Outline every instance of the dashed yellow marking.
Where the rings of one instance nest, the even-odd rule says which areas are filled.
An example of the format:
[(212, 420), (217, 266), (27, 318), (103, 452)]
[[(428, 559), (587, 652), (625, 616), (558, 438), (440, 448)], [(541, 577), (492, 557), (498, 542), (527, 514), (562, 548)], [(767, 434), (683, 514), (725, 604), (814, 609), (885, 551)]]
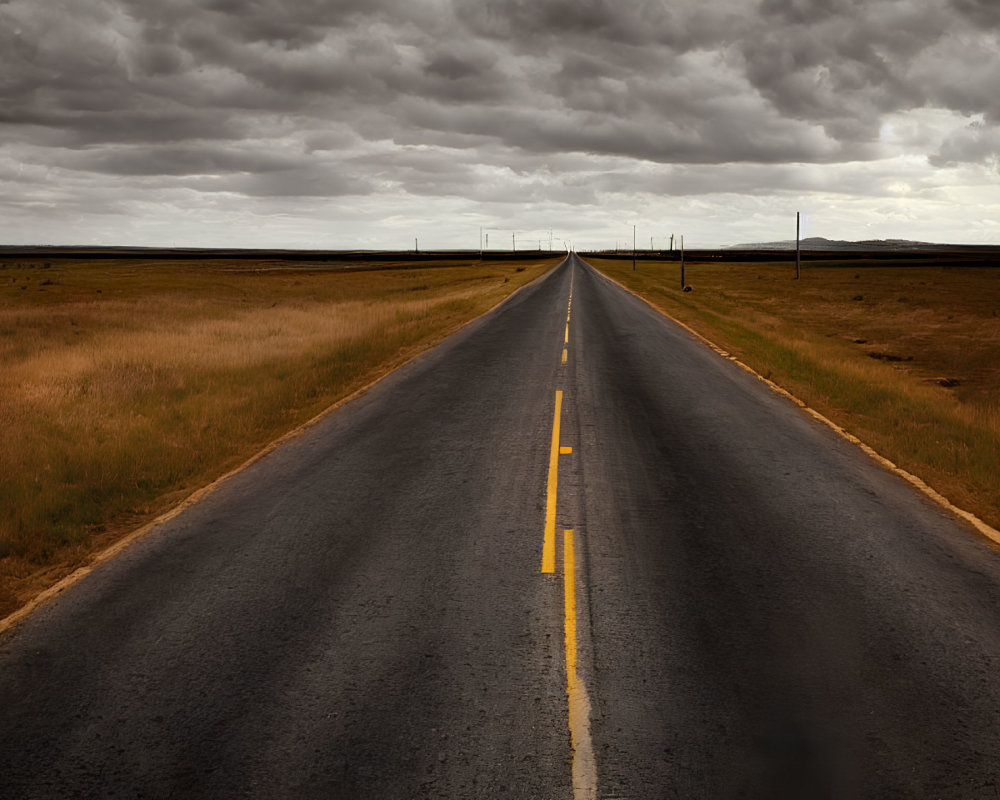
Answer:
[(560, 389), (555, 391), (555, 407), (552, 433), (547, 490), (546, 516), (543, 543), (541, 573), (555, 573), (555, 526), (558, 474), (558, 465), (561, 411), (563, 393)]
[(585, 683), (579, 677), (577, 670), (577, 632), (575, 574), (574, 530), (568, 528), (564, 533), (564, 566), (565, 649), (569, 719), (572, 754), (572, 773), (574, 800), (592, 800), (596, 797), (597, 775), (590, 729), (590, 702)]
[[(571, 740), (573, 800), (597, 800), (597, 774), (590, 729), (590, 702), (585, 683), (577, 673), (578, 649), (573, 529), (564, 529), (563, 546), (564, 592), (565, 619), (564, 634), (567, 683), (568, 717)], [(558, 456), (572, 454), (572, 446), (559, 446), (561, 412), (563, 392), (559, 389), (555, 393), (555, 406), (550, 453), (545, 526), (541, 573), (553, 573), (555, 569), (555, 522), (557, 502), (558, 470)], [(567, 364), (574, 272), (572, 272), (561, 362)]]

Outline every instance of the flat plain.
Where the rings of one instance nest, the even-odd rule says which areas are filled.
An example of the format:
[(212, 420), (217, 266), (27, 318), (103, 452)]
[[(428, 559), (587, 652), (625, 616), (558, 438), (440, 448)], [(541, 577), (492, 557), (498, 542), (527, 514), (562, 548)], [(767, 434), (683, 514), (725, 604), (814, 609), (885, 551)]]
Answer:
[(688, 263), (684, 280), (692, 291), (682, 291), (677, 260), (640, 260), (633, 271), (631, 259), (590, 258), (592, 264), (784, 388), (906, 470), (919, 477), (958, 506), (972, 512), (994, 527), (1000, 527), (1000, 268), (985, 266), (934, 266), (933, 260), (917, 265), (902, 265), (873, 258), (805, 264), (798, 280), (790, 260), (748, 263)]
[(0, 451), (0, 618), (87, 560), (96, 552), (246, 460), (270, 442), (421, 352), (553, 266), (559, 259), (403, 261), (377, 260), (346, 268), (269, 260), (59, 259), (0, 257), (0, 423), (5, 442)]
[[(0, 795), (23, 797), (115, 796), (228, 797), (570, 797), (994, 798), (1000, 739), (1000, 561), (995, 547), (759, 380), (606, 279), (574, 255), (524, 290), (180, 511), (0, 636)], [(552, 575), (540, 572), (550, 518), (558, 532)], [(574, 676), (591, 702), (574, 703)], [(909, 364), (860, 356), (878, 367)]]

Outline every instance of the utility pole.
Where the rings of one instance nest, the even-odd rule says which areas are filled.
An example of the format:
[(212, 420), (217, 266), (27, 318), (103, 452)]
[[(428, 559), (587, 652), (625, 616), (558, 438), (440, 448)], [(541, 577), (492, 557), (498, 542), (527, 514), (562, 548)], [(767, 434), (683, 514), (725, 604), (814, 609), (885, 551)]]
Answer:
[(670, 234), (670, 250), (672, 254), (674, 247), (674, 234)]
[(636, 271), (636, 227), (637, 226), (633, 225), (633, 246), (632, 250), (633, 260), (633, 271)]
[(516, 234), (512, 233), (512, 252), (516, 252), (516, 244), (515, 235)]
[(800, 212), (796, 212), (796, 280), (800, 279), (800, 267), (801, 263), (800, 250)]
[(415, 236), (415, 243), (414, 252), (417, 253), (419, 252), (418, 247), (418, 240)]
[(684, 238), (681, 234), (680, 241), (680, 271), (681, 285), (682, 291), (685, 287), (685, 267), (684, 244)]

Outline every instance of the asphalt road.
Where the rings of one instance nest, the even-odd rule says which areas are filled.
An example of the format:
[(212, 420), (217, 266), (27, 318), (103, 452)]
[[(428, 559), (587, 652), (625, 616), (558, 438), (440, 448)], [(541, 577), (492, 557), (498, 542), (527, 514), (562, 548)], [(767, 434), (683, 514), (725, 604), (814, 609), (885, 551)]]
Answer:
[[(999, 798), (1000, 788), (1000, 552), (754, 378), (570, 256), (558, 269), (234, 478), (0, 637), (0, 798), (127, 797), (174, 798), (798, 798)], [(543, 572), (548, 533), (553, 572)]]

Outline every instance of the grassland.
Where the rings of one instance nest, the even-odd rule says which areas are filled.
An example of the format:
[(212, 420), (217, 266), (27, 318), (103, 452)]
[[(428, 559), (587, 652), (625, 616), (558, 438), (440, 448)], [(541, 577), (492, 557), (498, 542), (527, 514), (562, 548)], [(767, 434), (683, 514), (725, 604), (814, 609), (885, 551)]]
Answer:
[(0, 506), (0, 617), (89, 558), (95, 552), (247, 459), (263, 446), (441, 339), (556, 263), (552, 260), (506, 262), (382, 265), (380, 270), (321, 269), (281, 263), (97, 260), (46, 264), (42, 259), (0, 263)]
[(875, 261), (803, 267), (801, 280), (795, 280), (793, 263), (687, 264), (686, 281), (693, 291), (682, 292), (677, 262), (639, 262), (635, 273), (629, 261), (592, 258), (591, 263), (778, 384), (950, 499), (995, 527), (1000, 527), (1000, 270), (995, 268), (912, 266), (880, 266)]

